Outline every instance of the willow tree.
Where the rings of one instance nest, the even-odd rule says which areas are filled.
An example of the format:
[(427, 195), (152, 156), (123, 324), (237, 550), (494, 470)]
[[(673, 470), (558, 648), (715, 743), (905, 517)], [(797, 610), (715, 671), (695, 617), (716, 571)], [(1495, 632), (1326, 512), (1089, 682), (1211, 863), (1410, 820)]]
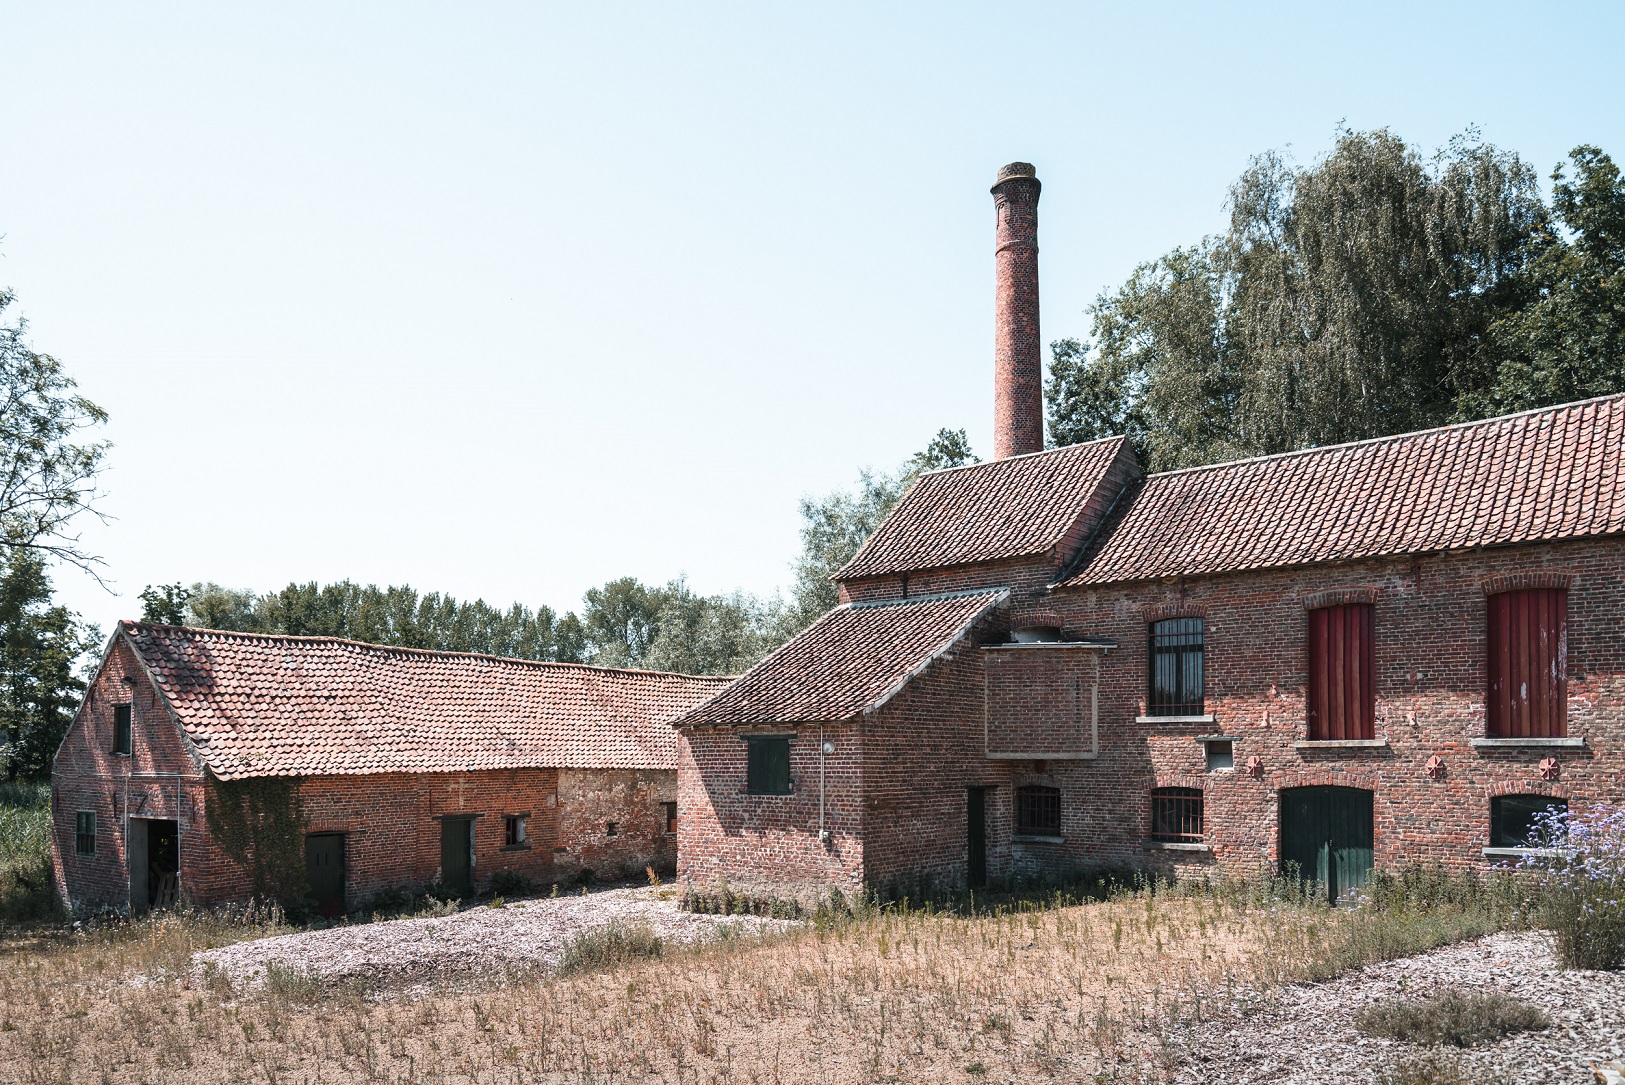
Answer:
[(1495, 365), (1488, 330), (1527, 300), (1521, 272), (1531, 255), (1529, 241), (1549, 224), (1535, 175), (1516, 155), (1463, 135), (1427, 160), (1388, 131), (1341, 132), (1331, 153), (1304, 169), (1275, 152), (1257, 156), (1230, 191), (1228, 231), (1140, 266), (1119, 291), (1102, 295), (1091, 309), (1093, 348), (1073, 339), (1056, 343), (1048, 391), (1050, 438), (1059, 445), (1122, 431), (1132, 437), (1151, 467), (1165, 469), (1399, 432), (1447, 420), (1463, 396), (1485, 384)]

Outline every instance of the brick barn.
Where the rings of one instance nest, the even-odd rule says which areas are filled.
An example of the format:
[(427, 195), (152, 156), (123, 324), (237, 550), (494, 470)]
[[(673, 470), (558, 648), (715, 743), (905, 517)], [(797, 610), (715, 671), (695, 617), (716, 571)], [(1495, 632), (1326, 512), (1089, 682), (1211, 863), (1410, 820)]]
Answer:
[(679, 721), (679, 876), (781, 893), (957, 887), (1092, 868), (1150, 867), (1192, 874), (1295, 868), (1338, 893), (1364, 883), (1370, 868), (1432, 859), (1459, 869), (1519, 856), (1536, 810), (1625, 799), (1625, 474), (1625, 395), (1411, 434), (1149, 475), (1121, 437), (1044, 451), (1035, 269), (1037, 178), (1016, 163), (993, 186), (998, 214), (994, 461), (923, 475), (838, 576), (841, 606)]
[(182, 900), (199, 905), (246, 899), (256, 888), (243, 853), (210, 829), (235, 825), (225, 815), (260, 796), (293, 796), (284, 844), (295, 881), (303, 872), (310, 898), (329, 915), (364, 906), (378, 890), (438, 885), (454, 895), (479, 891), (505, 870), (545, 884), (592, 871), (609, 877), (675, 865), (677, 737), (667, 721), (727, 684), (721, 679), (384, 647), (335, 639), (269, 636), (121, 622), (52, 765), (53, 857), (59, 892), (78, 911), (140, 911)]

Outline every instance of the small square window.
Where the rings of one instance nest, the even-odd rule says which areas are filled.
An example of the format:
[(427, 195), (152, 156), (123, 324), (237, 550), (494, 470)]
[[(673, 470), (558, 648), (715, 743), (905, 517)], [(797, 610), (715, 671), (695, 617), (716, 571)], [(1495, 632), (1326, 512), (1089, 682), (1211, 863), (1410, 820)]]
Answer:
[(504, 818), (505, 826), (505, 847), (520, 847), (527, 844), (527, 817), (522, 815), (511, 815)]
[(81, 811), (76, 813), (76, 853), (83, 855), (94, 855), (96, 848), (96, 814), (92, 811)]
[(1491, 800), (1491, 847), (1519, 848), (1536, 846), (1539, 826), (1536, 819), (1538, 815), (1550, 812), (1566, 812), (1568, 808), (1567, 800), (1539, 795), (1516, 794), (1496, 797)]
[(678, 822), (677, 802), (666, 802), (662, 803), (666, 834), (673, 834), (677, 832)]
[(1060, 792), (1058, 788), (1034, 786), (1026, 786), (1017, 789), (1017, 833), (1036, 835), (1058, 835), (1061, 829)]
[(132, 751), (132, 706), (128, 704), (114, 705), (114, 720), (113, 753), (118, 754), (129, 755)]
[(618, 836), (618, 822), (611, 821), (606, 823), (606, 836)]
[(1230, 770), (1234, 768), (1233, 744), (1229, 741), (1217, 742), (1210, 741), (1205, 743), (1206, 751), (1206, 769), (1211, 772), (1215, 771)]
[(747, 789), (749, 793), (763, 795), (785, 795), (791, 793), (790, 758), (790, 739), (786, 736), (753, 736), (746, 739), (747, 747)]

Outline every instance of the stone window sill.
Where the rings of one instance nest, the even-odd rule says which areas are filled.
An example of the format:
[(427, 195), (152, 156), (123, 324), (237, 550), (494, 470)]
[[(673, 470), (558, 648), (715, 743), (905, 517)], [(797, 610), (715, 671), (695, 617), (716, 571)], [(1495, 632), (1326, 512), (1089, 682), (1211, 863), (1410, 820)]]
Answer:
[(1205, 843), (1191, 842), (1180, 842), (1147, 840), (1142, 842), (1142, 847), (1146, 850), (1197, 852), (1205, 853), (1212, 850), (1211, 846)]
[(1212, 714), (1204, 715), (1187, 715), (1139, 716), (1135, 719), (1137, 724), (1184, 724), (1201, 723), (1212, 724), (1216, 722)]
[(1585, 737), (1564, 737), (1550, 738), (1528, 737), (1498, 737), (1475, 737), (1470, 740), (1471, 746), (1479, 748), (1559, 748), (1572, 749), (1585, 748)]
[(1482, 847), (1481, 854), (1486, 858), (1520, 858), (1528, 856), (1555, 856), (1572, 857), (1574, 853), (1572, 849), (1558, 849), (1523, 847)]
[(1066, 840), (1065, 836), (1053, 835), (1027, 834), (1018, 833), (1013, 836), (1013, 840), (1018, 843), (1064, 844)]
[(1363, 749), (1386, 748), (1389, 744), (1386, 738), (1357, 740), (1353, 739), (1335, 740), (1299, 740), (1294, 743), (1294, 748), (1311, 750), (1324, 749)]
[(505, 845), (498, 850), (504, 852), (513, 852), (531, 850), (532, 846), (529, 842), (521, 844), (513, 845)]

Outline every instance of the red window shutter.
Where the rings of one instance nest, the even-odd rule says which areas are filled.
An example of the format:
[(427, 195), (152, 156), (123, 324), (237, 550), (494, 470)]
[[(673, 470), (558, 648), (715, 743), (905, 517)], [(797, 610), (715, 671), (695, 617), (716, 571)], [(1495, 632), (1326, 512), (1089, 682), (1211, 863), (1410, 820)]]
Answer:
[(1500, 737), (1562, 737), (1566, 735), (1566, 590), (1547, 588), (1498, 593), (1489, 597), (1487, 610), (1488, 684), (1486, 709), (1488, 734)]
[(1368, 603), (1318, 608), (1310, 612), (1308, 725), (1311, 740), (1370, 739), (1374, 737), (1374, 608)]

